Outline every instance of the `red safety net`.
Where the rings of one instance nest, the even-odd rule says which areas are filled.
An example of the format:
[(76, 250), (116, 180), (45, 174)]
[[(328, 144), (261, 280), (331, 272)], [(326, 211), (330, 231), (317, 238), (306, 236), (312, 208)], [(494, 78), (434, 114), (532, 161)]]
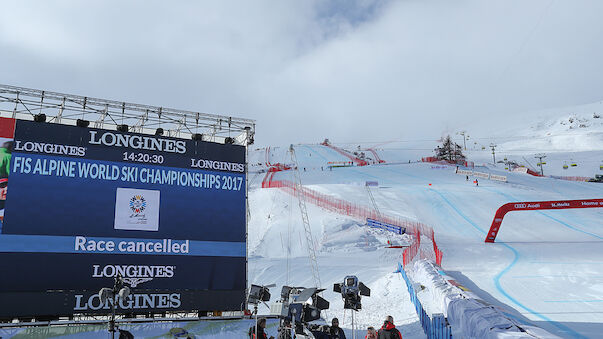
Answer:
[(329, 144), (323, 143), (322, 145), (330, 148), (353, 161), (357, 166), (365, 166), (369, 164), (364, 160), (360, 159), (353, 155), (341, 149), (336, 147)]
[(359, 219), (364, 221), (368, 218), (395, 225), (400, 226), (405, 228), (407, 234), (411, 235), (413, 239), (411, 246), (405, 249), (403, 254), (408, 262), (412, 261), (419, 251), (420, 241), (421, 234), (428, 236), (432, 242), (436, 264), (441, 265), (443, 253), (437, 246), (433, 229), (429, 226), (419, 222), (405, 219), (395, 216), (389, 216), (382, 214), (377, 214), (375, 210), (363, 205), (353, 203), (321, 193), (303, 186), (299, 190), (294, 183), (288, 180), (273, 180), (275, 172), (268, 172), (262, 183), (262, 188), (279, 188), (293, 195), (301, 194), (307, 202), (311, 203), (329, 211)]

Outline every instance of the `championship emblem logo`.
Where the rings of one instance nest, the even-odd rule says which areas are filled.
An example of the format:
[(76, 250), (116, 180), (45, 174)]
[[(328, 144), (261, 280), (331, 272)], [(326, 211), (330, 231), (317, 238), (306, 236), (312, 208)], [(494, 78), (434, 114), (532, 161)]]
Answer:
[(130, 199), (129, 204), (130, 208), (133, 212), (137, 214), (141, 213), (145, 210), (146, 206), (146, 201), (142, 195), (135, 195)]
[(118, 187), (116, 192), (115, 211), (115, 219), (114, 228), (122, 230), (158, 231), (159, 225), (160, 195), (160, 190), (150, 190)]

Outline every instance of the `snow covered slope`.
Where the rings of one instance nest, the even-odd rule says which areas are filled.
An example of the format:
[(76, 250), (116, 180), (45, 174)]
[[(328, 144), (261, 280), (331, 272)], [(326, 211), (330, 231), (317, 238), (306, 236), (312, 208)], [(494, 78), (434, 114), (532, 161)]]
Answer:
[(513, 119), (514, 128), (498, 130), (495, 123), (488, 131), (481, 128), (470, 131), (476, 136), (476, 140), (470, 139), (467, 145), (469, 159), (479, 163), (492, 163), (492, 157), (489, 145), (492, 143), (496, 144), (497, 161), (507, 159), (534, 168), (538, 160), (533, 157), (538, 154), (546, 154), (544, 169), (545, 175), (569, 176), (581, 176), (592, 177), (596, 174), (603, 174), (600, 168), (603, 164), (603, 101), (590, 104), (564, 108), (558, 108), (531, 112), (527, 112), (519, 117), (507, 119)]
[[(493, 167), (481, 170), (508, 176), (508, 184), (482, 180), (478, 188), (455, 173), (453, 168), (421, 163), (382, 165), (321, 170), (319, 165), (335, 159), (339, 154), (327, 152), (322, 146), (304, 146), (297, 152), (300, 165), (309, 169), (301, 173), (303, 183), (323, 192), (357, 203), (371, 205), (364, 184), (367, 180), (378, 181), (380, 187), (372, 192), (382, 213), (401, 215), (419, 220), (434, 227), (439, 246), (444, 252), (443, 267), (447, 273), (491, 303), (503, 307), (518, 320), (540, 326), (560, 336), (570, 338), (597, 337), (603, 330), (603, 212), (597, 209), (532, 212), (514, 212), (507, 215), (496, 243), (487, 245), (483, 240), (497, 208), (506, 202), (603, 197), (603, 184), (581, 183), (509, 173)], [(359, 314), (360, 324), (378, 326), (385, 314), (392, 313), (398, 322), (409, 325), (402, 328), (405, 338), (421, 337), (423, 332), (419, 328), (403, 282), (391, 273), (400, 259), (398, 250), (384, 249), (385, 236), (376, 231), (367, 231), (360, 222), (324, 211), (317, 207), (308, 205), (313, 234), (318, 245), (319, 266), (323, 285), (327, 288), (348, 274), (356, 274), (375, 292), (363, 302), (367, 308)], [(302, 227), (296, 200), (279, 189), (259, 189), (260, 178), (250, 190), (251, 217), (249, 227), (250, 247), (249, 282), (302, 285), (311, 286), (311, 277), (303, 243)], [(328, 316), (343, 318), (342, 300), (332, 292), (325, 295), (332, 303)], [(274, 179), (289, 178), (290, 173), (278, 172)], [(343, 325), (349, 327), (348, 313)]]

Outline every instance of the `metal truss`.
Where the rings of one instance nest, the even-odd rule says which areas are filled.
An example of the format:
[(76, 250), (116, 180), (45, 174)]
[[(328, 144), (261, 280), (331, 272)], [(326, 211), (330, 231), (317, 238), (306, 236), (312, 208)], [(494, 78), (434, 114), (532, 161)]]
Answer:
[(75, 125), (78, 119), (90, 121), (90, 127), (109, 129), (115, 128), (119, 125), (127, 125), (132, 132), (151, 134), (155, 134), (160, 127), (166, 136), (184, 138), (189, 138), (194, 134), (201, 134), (204, 141), (224, 142), (228, 137), (234, 144), (248, 145), (253, 143), (255, 131), (255, 120), (248, 119), (139, 104), (68, 94), (12, 86), (0, 84), (0, 116), (20, 119), (31, 120), (37, 115), (45, 114), (48, 123)]

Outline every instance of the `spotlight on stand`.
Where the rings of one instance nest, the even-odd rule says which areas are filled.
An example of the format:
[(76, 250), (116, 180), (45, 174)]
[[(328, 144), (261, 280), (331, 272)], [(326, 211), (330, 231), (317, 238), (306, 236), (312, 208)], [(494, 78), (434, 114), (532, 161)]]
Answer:
[(46, 115), (42, 113), (34, 115), (34, 121), (37, 122), (45, 122), (46, 120)]
[(262, 302), (266, 302), (270, 300), (271, 295), (270, 294), (269, 287), (274, 287), (272, 286), (264, 286), (256, 285), (252, 284), (249, 291), (248, 298), (248, 303), (251, 304), (257, 305)]
[(344, 309), (351, 309), (357, 311), (361, 309), (361, 296), (370, 296), (370, 290), (367, 286), (360, 282), (356, 276), (345, 276), (343, 283), (338, 283), (334, 284), (333, 291), (341, 294), (344, 301)]
[(281, 299), (272, 305), (271, 310), (271, 314), (281, 317), (281, 331), (286, 329), (285, 321), (290, 321), (294, 323), (295, 331), (298, 338), (302, 338), (309, 337), (305, 330), (306, 329), (310, 332), (322, 332), (315, 324), (309, 324), (309, 322), (320, 319), (321, 311), (329, 308), (329, 302), (317, 294), (325, 290), (324, 289), (312, 288), (296, 287), (283, 286), (281, 293)]
[(163, 128), (157, 128), (155, 132), (155, 135), (157, 136), (161, 136), (165, 133), (164, 132)]
[(254, 143), (254, 138), (253, 134), (250, 134), (251, 127), (247, 126), (243, 128), (246, 132), (248, 136), (247, 144), (250, 145)]
[(252, 284), (249, 289), (249, 292), (247, 296), (247, 304), (254, 304), (254, 310), (253, 314), (255, 315), (255, 333), (257, 333), (257, 322), (258, 304), (263, 303), (267, 306), (265, 302), (269, 301), (271, 296), (268, 288), (276, 286), (273, 284), (265, 286), (257, 285)]
[(191, 135), (192, 140), (197, 141), (202, 141), (203, 139), (203, 134), (197, 133), (195, 133)]
[(129, 128), (127, 124), (119, 124), (121, 125), (117, 125), (117, 131), (122, 132), (128, 132)]
[[(350, 309), (357, 312), (357, 311), (361, 309), (361, 296), (370, 296), (370, 289), (361, 282), (360, 283), (356, 276), (346, 276), (343, 281), (343, 283), (338, 283), (334, 284), (333, 291), (341, 294), (344, 301), (344, 309)], [(352, 333), (355, 338), (354, 314), (355, 312), (351, 312), (352, 324)]]
[(87, 120), (81, 119), (77, 119), (76, 124), (79, 127), (84, 127), (84, 128), (89, 126), (90, 122)]
[(234, 138), (230, 137), (226, 137), (224, 140), (224, 144), (234, 144), (235, 141)]
[(115, 338), (115, 332), (119, 331), (119, 338), (134, 338), (130, 332), (123, 330), (119, 330), (115, 323), (115, 308), (118, 303), (118, 300), (126, 300), (131, 292), (130, 287), (124, 286), (123, 277), (119, 275), (115, 277), (114, 284), (112, 288), (102, 288), (99, 292), (99, 297), (102, 305), (106, 305), (107, 303), (111, 304), (111, 309), (112, 311), (108, 329), (111, 334), (112, 338)]

